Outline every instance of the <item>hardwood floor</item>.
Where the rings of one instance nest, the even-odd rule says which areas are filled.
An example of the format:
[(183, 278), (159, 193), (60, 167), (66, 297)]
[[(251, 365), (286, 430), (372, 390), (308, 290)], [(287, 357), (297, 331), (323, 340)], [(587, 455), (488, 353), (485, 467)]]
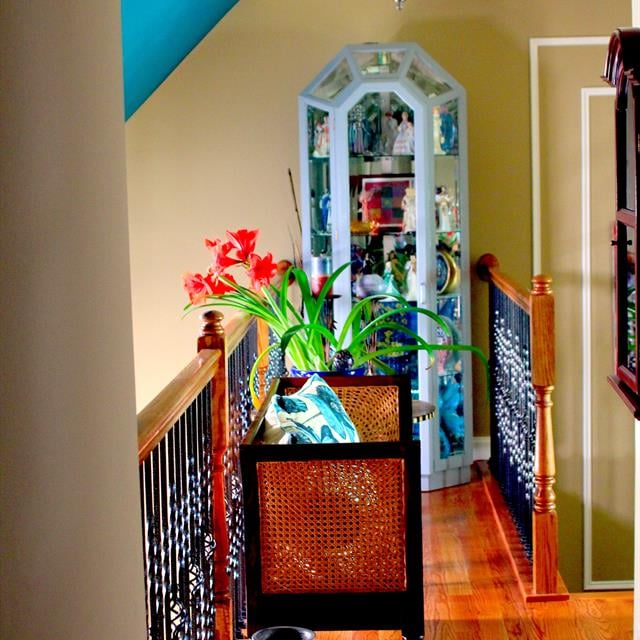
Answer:
[[(467, 485), (423, 494), (423, 532), (425, 613), (426, 627), (425, 640), (498, 640), (525, 639), (540, 640), (623, 640), (632, 638), (633, 595), (629, 592), (574, 594), (565, 602), (538, 603), (525, 605), (506, 553), (487, 504), (482, 483), (476, 480)], [(400, 632), (359, 631), (355, 632), (317, 632), (318, 640), (400, 640)]]

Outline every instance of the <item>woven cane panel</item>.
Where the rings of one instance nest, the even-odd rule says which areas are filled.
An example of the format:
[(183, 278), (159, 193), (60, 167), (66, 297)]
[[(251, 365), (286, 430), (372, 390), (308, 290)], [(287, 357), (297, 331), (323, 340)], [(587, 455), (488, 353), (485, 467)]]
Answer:
[[(365, 442), (380, 441), (398, 441), (400, 436), (398, 402), (399, 390), (397, 386), (344, 386), (342, 387), (332, 387), (358, 431), (361, 441)], [(285, 394), (293, 394), (297, 389), (289, 387), (285, 390)]]
[(404, 459), (353, 459), (348, 460), (329, 460), (258, 462), (257, 469), (259, 488), (261, 573), (262, 587), (264, 593), (353, 592), (380, 592), (406, 590), (405, 531)]

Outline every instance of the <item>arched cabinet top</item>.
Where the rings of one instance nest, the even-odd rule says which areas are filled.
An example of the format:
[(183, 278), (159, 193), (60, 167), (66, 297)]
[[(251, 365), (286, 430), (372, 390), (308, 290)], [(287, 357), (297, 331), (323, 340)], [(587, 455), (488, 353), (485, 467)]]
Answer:
[(356, 87), (366, 84), (393, 82), (407, 85), (427, 100), (440, 97), (451, 92), (464, 92), (463, 87), (416, 43), (367, 43), (358, 45), (347, 45), (335, 57), (314, 79), (302, 92), (302, 96), (328, 106), (337, 106), (343, 104)]

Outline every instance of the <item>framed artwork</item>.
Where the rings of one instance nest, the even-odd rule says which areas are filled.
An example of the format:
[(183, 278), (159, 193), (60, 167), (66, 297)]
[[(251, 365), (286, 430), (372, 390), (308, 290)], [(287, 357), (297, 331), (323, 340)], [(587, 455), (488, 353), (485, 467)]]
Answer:
[(360, 200), (363, 206), (363, 221), (371, 222), (376, 221), (381, 228), (396, 229), (401, 230), (403, 223), (403, 213), (402, 202), (407, 188), (414, 187), (414, 178), (363, 178)]

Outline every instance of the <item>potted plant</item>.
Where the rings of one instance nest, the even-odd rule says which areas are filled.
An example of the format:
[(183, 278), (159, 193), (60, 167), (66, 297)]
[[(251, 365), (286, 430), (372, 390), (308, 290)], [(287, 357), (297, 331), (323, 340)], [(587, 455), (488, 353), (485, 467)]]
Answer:
[[(260, 361), (273, 349), (280, 348), (291, 366), (299, 371), (330, 372), (364, 368), (371, 372), (393, 373), (394, 369), (381, 358), (403, 351), (425, 350), (432, 358), (436, 351), (469, 351), (475, 353), (486, 364), (486, 358), (479, 348), (466, 344), (432, 344), (397, 320), (402, 313), (422, 314), (439, 325), (447, 337), (451, 337), (451, 330), (443, 318), (433, 311), (409, 304), (402, 296), (390, 294), (369, 295), (355, 302), (340, 331), (334, 331), (323, 322), (324, 309), (335, 281), (351, 264), (346, 263), (337, 268), (328, 278), (318, 293), (314, 295), (307, 274), (302, 269), (292, 266), (276, 280), (277, 266), (269, 252), (264, 257), (254, 253), (258, 230), (226, 231), (226, 239), (205, 240), (205, 244), (211, 253), (212, 259), (206, 274), (184, 273), (183, 282), (190, 301), (185, 308), (187, 312), (196, 308), (217, 307), (233, 308), (263, 320), (278, 339), (258, 355), (251, 374), (253, 379)], [(395, 331), (409, 338), (411, 343), (376, 346), (375, 335), (384, 330)], [(377, 302), (391, 299), (398, 301), (393, 309), (379, 312)], [(244, 270), (248, 283), (238, 282), (231, 272), (231, 268)], [(289, 294), (292, 285), (299, 289), (300, 307), (291, 302)]]

